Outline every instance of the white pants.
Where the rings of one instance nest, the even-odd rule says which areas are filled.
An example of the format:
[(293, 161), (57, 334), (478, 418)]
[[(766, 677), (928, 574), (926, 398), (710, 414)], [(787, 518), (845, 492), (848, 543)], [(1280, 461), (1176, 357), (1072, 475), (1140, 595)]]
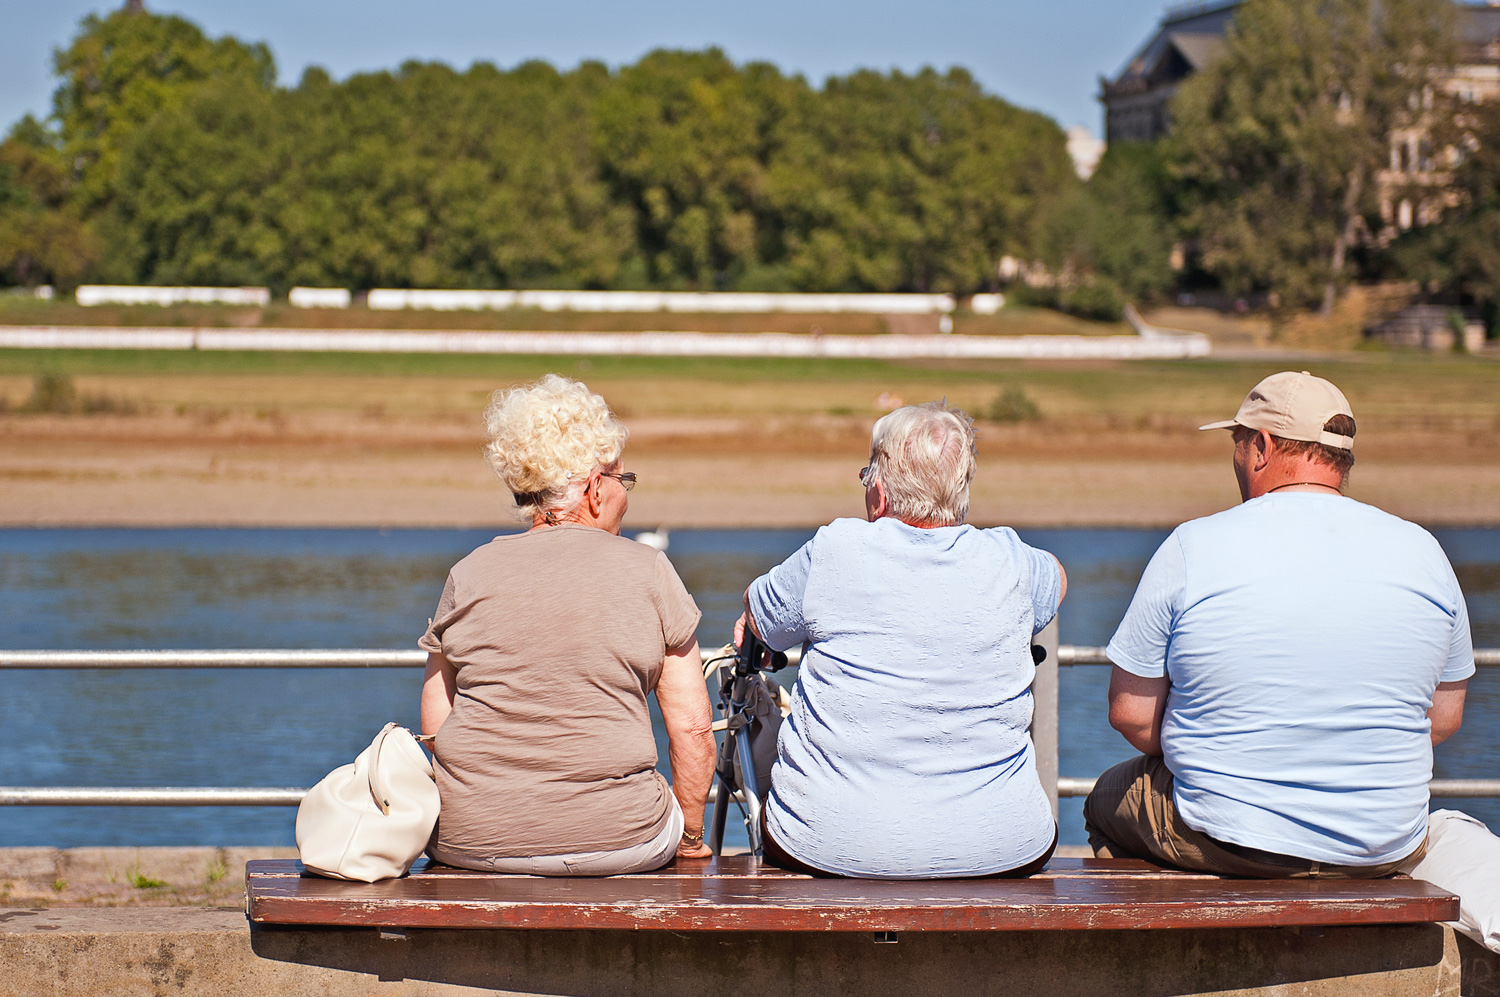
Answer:
[(668, 863), (674, 857), (685, 826), (684, 817), (674, 796), (669, 795), (671, 810), (665, 826), (651, 841), (614, 850), (521, 857), (479, 857), (451, 852), (434, 843), (427, 851), (435, 860), (458, 867), (500, 873), (545, 876), (610, 876), (654, 870)]
[(1449, 810), (1431, 812), (1425, 852), (1412, 866), (1402, 866), (1399, 871), (1460, 896), (1460, 917), (1449, 925), (1492, 951), (1500, 952), (1500, 839), (1481, 822), (1461, 812)]

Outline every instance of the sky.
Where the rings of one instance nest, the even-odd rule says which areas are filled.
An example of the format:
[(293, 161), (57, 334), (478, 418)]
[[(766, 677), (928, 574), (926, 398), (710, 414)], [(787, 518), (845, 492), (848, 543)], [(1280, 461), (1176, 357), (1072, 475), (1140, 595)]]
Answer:
[[(340, 79), (354, 72), (394, 68), (408, 59), (440, 61), (461, 68), (481, 59), (506, 67), (537, 57), (565, 69), (589, 58), (615, 66), (632, 62), (653, 48), (701, 48), (716, 44), (738, 62), (764, 59), (814, 82), (858, 68), (915, 70), (925, 65), (967, 67), (986, 89), (1018, 105), (1044, 112), (1065, 128), (1080, 124), (1101, 133), (1098, 76), (1115, 74), (1156, 26), (1165, 7), (1162, 0), (763, 0), (730, 4), (711, 0), (425, 0), (145, 0), (149, 11), (181, 14), (209, 33), (269, 43), (283, 84), (295, 84), (306, 67), (318, 64)], [(82, 16), (119, 7), (121, 0), (0, 0), (0, 124), (6, 128), (27, 112), (42, 116), (50, 112), (52, 50), (69, 42)]]

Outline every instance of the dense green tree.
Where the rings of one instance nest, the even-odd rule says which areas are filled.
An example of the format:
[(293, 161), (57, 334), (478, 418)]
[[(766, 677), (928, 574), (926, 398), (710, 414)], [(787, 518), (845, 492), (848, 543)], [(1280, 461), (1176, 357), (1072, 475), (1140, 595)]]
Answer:
[(1493, 103), (1467, 108), (1456, 120), (1455, 134), (1446, 136), (1463, 153), (1454, 171), (1452, 190), (1458, 201), (1446, 211), (1441, 224), (1413, 229), (1394, 244), (1389, 252), (1401, 275), (1417, 279), (1428, 289), (1477, 305), (1484, 311), (1492, 332), (1500, 331), (1500, 104)]
[(21, 120), (0, 145), (0, 273), (8, 283), (31, 285), (43, 283), (72, 284), (98, 258), (98, 242), (71, 202), (73, 183), (55, 136), (29, 115)]
[(785, 78), (775, 67), (761, 63), (736, 68), (717, 48), (702, 52), (656, 51), (622, 70), (600, 94), (594, 108), (596, 146), (601, 169), (616, 198), (634, 210), (638, 251), (621, 277), (673, 286), (713, 288), (751, 283), (773, 286), (784, 282), (784, 276), (771, 270), (782, 251), (775, 210), (768, 193), (768, 171), (806, 111), (809, 89), (800, 78)]
[(808, 289), (974, 291), (994, 285), (998, 260), (1005, 254), (1032, 255), (1044, 205), (1075, 180), (1061, 130), (1049, 119), (986, 94), (963, 69), (941, 74), (929, 69), (912, 76), (864, 71), (828, 81), (774, 165), (769, 179), (772, 199), (783, 219), (787, 271), (794, 286)]
[(1139, 300), (1159, 295), (1173, 285), (1172, 248), (1177, 239), (1175, 189), (1161, 143), (1128, 142), (1111, 145), (1087, 183), (1062, 192), (1044, 218), (1039, 257), (1055, 274), (1074, 275), (1080, 280), (1099, 277), (1120, 289), (1126, 297)]
[(1287, 306), (1318, 303), (1330, 311), (1340, 286), (1350, 278), (1349, 255), (1377, 210), (1376, 172), (1388, 161), (1389, 135), (1396, 128), (1419, 123), (1432, 98), (1429, 82), (1434, 71), (1450, 59), (1451, 4), (1446, 0), (1256, 0), (1238, 9), (1221, 57), (1184, 83), (1173, 105), (1174, 170), (1185, 190), (1188, 229), (1197, 239), (1203, 265), (1232, 291), (1273, 290)]
[(247, 45), (231, 37), (210, 40), (198, 27), (181, 17), (150, 14), (126, 7), (103, 17), (91, 14), (83, 20), (80, 31), (69, 46), (54, 53), (54, 70), (62, 81), (53, 96), (53, 112), (60, 129), (66, 161), (74, 163), (82, 178), (80, 194), (90, 209), (107, 201), (114, 191), (113, 182), (121, 151), (136, 130), (158, 113), (179, 106), (203, 82), (230, 78), (240, 85), (264, 89), (274, 85), (275, 69), (271, 53), (264, 44)]
[(535, 61), (505, 71), (481, 62), (464, 71), (418, 62), (337, 82), (313, 68), (293, 88), (277, 88), (269, 51), (231, 38), (211, 39), (183, 19), (127, 10), (84, 20), (78, 36), (57, 58), (56, 128), (0, 146), (1, 265), (13, 280), (41, 270), (120, 282), (445, 287), (642, 287), (838, 290), (979, 290), (992, 284), (1002, 254), (1033, 255), (1050, 202), (1075, 185), (1061, 133), (1048, 119), (986, 94), (965, 72), (857, 73), (816, 88), (767, 64), (735, 65), (720, 52), (657, 51), (617, 71), (589, 62), (565, 73)]

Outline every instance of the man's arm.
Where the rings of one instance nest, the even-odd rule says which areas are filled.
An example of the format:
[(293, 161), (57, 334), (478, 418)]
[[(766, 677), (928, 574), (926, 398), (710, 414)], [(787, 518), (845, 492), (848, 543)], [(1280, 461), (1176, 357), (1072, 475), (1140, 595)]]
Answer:
[(1143, 678), (1114, 665), (1112, 669), (1109, 691), (1109, 723), (1135, 748), (1148, 756), (1160, 756), (1162, 752), (1160, 736), (1162, 719), (1170, 684), (1167, 677)]
[(1439, 744), (1460, 730), (1468, 680), (1464, 679), (1459, 681), (1443, 682), (1438, 685), (1434, 693), (1432, 705), (1427, 714), (1431, 727), (1431, 738), (1433, 746)]

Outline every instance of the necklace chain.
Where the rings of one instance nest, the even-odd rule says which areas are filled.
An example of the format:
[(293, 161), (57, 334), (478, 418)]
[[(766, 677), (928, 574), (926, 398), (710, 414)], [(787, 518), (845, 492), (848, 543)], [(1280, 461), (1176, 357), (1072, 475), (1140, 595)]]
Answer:
[(1309, 481), (1297, 481), (1293, 482), (1289, 482), (1268, 490), (1266, 494), (1274, 493), (1283, 489), (1301, 485), (1322, 487), (1332, 490), (1339, 494), (1343, 494), (1341, 488), (1321, 482)]

